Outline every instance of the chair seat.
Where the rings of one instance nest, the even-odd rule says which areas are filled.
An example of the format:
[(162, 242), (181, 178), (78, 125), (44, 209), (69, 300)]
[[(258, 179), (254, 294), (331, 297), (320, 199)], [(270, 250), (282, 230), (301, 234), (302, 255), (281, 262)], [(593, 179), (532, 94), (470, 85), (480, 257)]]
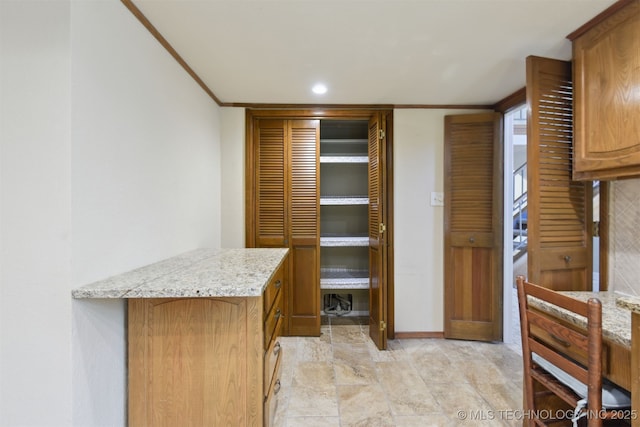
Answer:
[[(581, 382), (561, 369), (551, 363), (537, 354), (533, 353), (532, 358), (533, 361), (568, 387), (572, 389), (576, 394), (582, 398), (586, 398), (588, 389), (587, 385)], [(630, 393), (623, 389), (607, 381), (603, 381), (602, 392), (602, 404), (603, 408), (612, 409), (616, 409), (627, 408), (631, 406), (631, 402)]]

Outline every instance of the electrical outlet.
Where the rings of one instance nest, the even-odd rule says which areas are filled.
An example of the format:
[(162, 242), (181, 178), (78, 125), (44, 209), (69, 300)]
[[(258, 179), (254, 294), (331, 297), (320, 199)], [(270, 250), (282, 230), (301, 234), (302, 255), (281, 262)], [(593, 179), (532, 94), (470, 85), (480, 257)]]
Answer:
[(444, 206), (444, 193), (442, 192), (431, 192), (431, 206)]

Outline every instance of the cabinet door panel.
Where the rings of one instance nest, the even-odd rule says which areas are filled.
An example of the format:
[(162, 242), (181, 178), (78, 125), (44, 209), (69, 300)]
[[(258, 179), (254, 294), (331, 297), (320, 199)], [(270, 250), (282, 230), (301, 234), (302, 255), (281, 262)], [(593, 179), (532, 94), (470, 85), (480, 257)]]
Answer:
[(174, 299), (162, 298), (158, 299), (131, 299), (128, 304), (128, 367), (129, 383), (128, 422), (130, 426), (222, 425), (245, 426), (258, 424), (262, 418), (264, 393), (263, 394), (262, 298), (184, 298)]
[(369, 335), (379, 349), (386, 349), (387, 345), (387, 307), (385, 257), (386, 257), (385, 238), (384, 198), (385, 172), (383, 165), (387, 164), (383, 155), (384, 138), (380, 137), (384, 135), (383, 122), (380, 114), (375, 114), (369, 121), (368, 146), (369, 165), (368, 164), (369, 230)]
[(292, 250), (289, 301), (289, 330), (291, 334), (300, 335), (318, 336), (320, 332), (319, 238), (319, 214), (320, 210), (319, 193), (319, 120), (292, 120), (287, 123), (290, 142), (289, 160), (290, 168), (290, 187), (289, 191), (290, 209), (290, 246)]
[(286, 236), (287, 218), (286, 205), (287, 201), (286, 162), (286, 135), (285, 120), (261, 120), (257, 122), (255, 132), (257, 140), (256, 155), (256, 247), (282, 247), (287, 246)]
[(289, 332), (294, 335), (318, 336), (320, 332), (320, 290), (318, 272), (319, 268), (318, 261), (319, 255), (317, 246), (298, 246), (294, 245), (291, 255), (292, 274), (295, 279), (290, 287), (289, 315), (290, 327)]
[(604, 179), (627, 176), (640, 176), (640, 102), (640, 2), (632, 2), (575, 40), (573, 44), (574, 58), (575, 102), (575, 136), (574, 179)]
[(581, 291), (590, 289), (592, 282), (592, 238), (589, 231), (592, 220), (592, 183), (573, 181), (571, 161), (573, 155), (572, 132), (572, 97), (571, 62), (531, 56), (527, 58), (527, 102), (530, 107), (530, 119), (528, 125), (527, 149), (528, 169), (528, 277), (530, 281), (557, 290), (572, 290)]

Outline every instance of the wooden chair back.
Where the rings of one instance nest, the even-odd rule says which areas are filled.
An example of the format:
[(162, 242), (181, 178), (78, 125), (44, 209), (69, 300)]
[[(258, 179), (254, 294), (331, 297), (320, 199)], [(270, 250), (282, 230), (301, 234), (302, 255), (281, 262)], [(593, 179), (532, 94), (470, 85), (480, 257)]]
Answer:
[[(572, 390), (532, 360), (533, 352), (588, 386), (587, 406), (590, 416), (587, 417), (589, 427), (602, 427), (602, 419), (592, 414), (606, 414), (602, 409), (602, 308), (599, 300), (593, 297), (586, 302), (580, 301), (552, 290), (525, 281), (523, 276), (518, 276), (517, 283), (521, 325), (524, 377), (525, 410), (527, 414), (554, 414), (554, 411), (542, 411), (536, 407), (537, 396), (552, 393), (568, 404), (571, 408), (575, 408), (581, 398)], [(584, 317), (586, 322), (586, 331), (579, 328), (573, 328), (555, 318), (531, 307), (529, 303), (529, 296)], [(529, 425), (546, 426), (551, 420), (531, 419)]]

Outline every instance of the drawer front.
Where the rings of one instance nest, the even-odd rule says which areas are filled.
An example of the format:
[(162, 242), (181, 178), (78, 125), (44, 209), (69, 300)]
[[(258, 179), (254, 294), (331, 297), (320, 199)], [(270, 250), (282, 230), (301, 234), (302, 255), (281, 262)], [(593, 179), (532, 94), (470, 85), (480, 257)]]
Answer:
[(284, 262), (278, 269), (264, 291), (264, 315), (267, 315), (271, 309), (284, 283)]
[[(278, 334), (276, 334), (264, 356), (264, 394), (267, 395), (271, 384), (275, 374), (276, 365), (280, 363), (280, 359), (282, 356), (282, 348), (280, 343), (277, 338)], [(277, 326), (275, 331), (279, 331), (279, 326)], [(279, 322), (282, 322), (282, 318), (281, 318)]]
[(278, 405), (278, 394), (281, 390), (280, 371), (280, 365), (281, 358), (277, 358), (277, 360), (274, 372), (273, 378), (270, 385), (269, 390), (266, 396), (264, 406), (264, 426), (272, 426), (274, 423), (274, 419), (275, 415)]
[(283, 315), (282, 304), (282, 292), (279, 292), (276, 297), (276, 301), (268, 314), (264, 324), (264, 349), (267, 350), (276, 332), (279, 334), (281, 330), (277, 330), (276, 326), (280, 325), (281, 329)]

